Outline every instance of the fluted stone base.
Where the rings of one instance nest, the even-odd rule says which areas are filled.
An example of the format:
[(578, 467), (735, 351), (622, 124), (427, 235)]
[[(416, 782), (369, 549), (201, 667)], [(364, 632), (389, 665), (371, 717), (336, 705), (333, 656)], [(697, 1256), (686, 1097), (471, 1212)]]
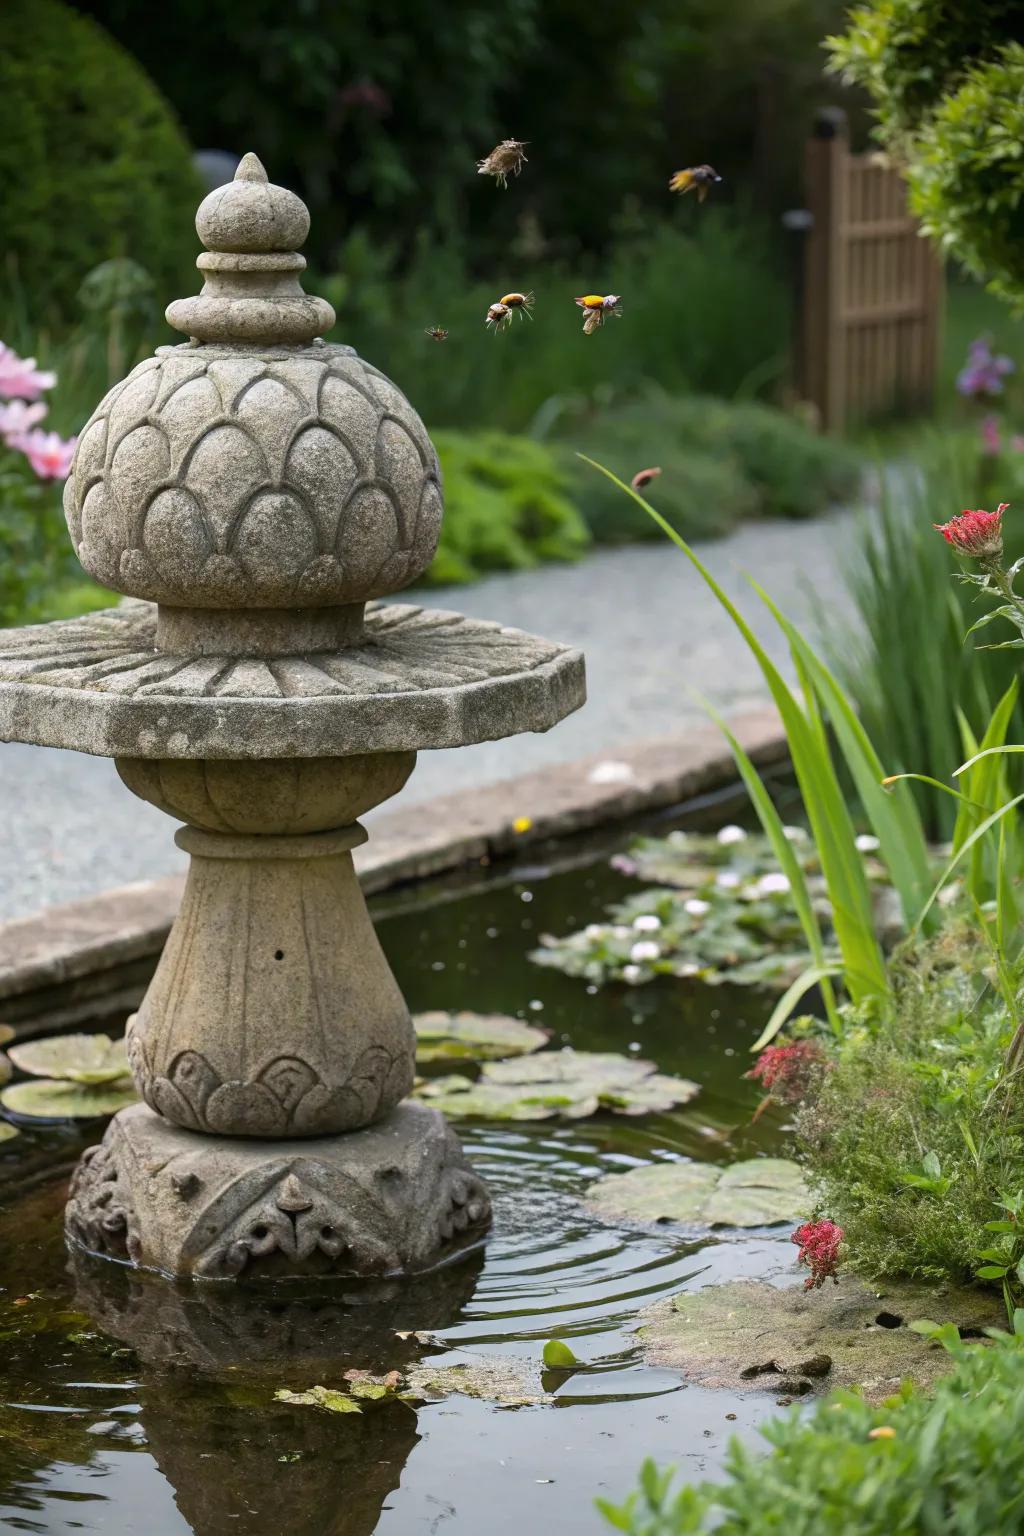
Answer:
[(179, 1278), (270, 1279), (289, 1275), (366, 1276), (421, 1272), (479, 1241), (491, 1220), (488, 1191), (469, 1166), (457, 1137), (437, 1110), (407, 1101), (376, 1125), (337, 1137), (272, 1142), (211, 1137), (170, 1125), (142, 1104), (116, 1115), (100, 1144), (86, 1152), (75, 1173), (65, 1216), (68, 1239), (86, 1250)]

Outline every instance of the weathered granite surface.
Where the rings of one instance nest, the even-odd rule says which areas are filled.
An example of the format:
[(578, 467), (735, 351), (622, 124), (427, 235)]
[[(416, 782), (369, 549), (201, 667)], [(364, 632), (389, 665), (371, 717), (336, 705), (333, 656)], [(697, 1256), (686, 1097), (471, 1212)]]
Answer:
[(123, 758), (304, 758), (441, 748), (548, 729), (585, 701), (584, 663), (580, 651), (486, 621), (472, 621), (454, 613), (405, 605), (376, 605), (367, 611), (364, 643), (335, 652), (260, 658), (180, 655), (156, 649), (156, 609), (149, 603), (130, 602), (80, 618), (4, 632), (0, 637), (0, 738)]
[(249, 1142), (201, 1135), (172, 1126), (141, 1104), (117, 1114), (101, 1143), (84, 1154), (74, 1177), (66, 1216), (69, 1235), (80, 1247), (180, 1278), (269, 1279), (295, 1272), (324, 1275), (380, 1275), (424, 1268), (479, 1237), (491, 1217), (486, 1189), (468, 1166), (458, 1140), (438, 1111), (411, 1101), (368, 1130), (311, 1141)]

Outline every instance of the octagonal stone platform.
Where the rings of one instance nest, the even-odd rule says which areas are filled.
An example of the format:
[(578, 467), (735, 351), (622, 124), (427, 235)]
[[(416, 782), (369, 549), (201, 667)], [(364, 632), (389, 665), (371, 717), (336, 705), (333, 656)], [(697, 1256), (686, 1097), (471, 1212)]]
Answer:
[(578, 650), (489, 622), (406, 604), (369, 604), (361, 645), (271, 658), (184, 655), (157, 648), (157, 608), (149, 602), (132, 600), (82, 618), (0, 632), (0, 739), (71, 749), (103, 756), (184, 759), (310, 758), (455, 747), (550, 728), (585, 701), (584, 661)]

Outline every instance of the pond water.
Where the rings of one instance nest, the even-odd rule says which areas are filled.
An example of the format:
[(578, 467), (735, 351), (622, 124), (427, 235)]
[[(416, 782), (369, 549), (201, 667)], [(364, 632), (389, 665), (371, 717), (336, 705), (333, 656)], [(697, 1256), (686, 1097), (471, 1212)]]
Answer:
[[(781, 1119), (770, 1112), (749, 1127), (759, 1093), (741, 1077), (771, 1000), (762, 995), (668, 983), (596, 991), (526, 959), (539, 932), (563, 932), (600, 917), (606, 904), (637, 886), (609, 869), (605, 850), (573, 868), (507, 867), (375, 903), (380, 937), (412, 1009), (461, 1008), (522, 1014), (574, 1047), (638, 1053), (703, 1085), (692, 1104), (668, 1115), (505, 1126), (461, 1123), (459, 1133), (495, 1198), (495, 1226), (484, 1251), (429, 1277), (318, 1291), (298, 1281), (271, 1292), (212, 1286), (180, 1287), (65, 1253), (60, 1220), (67, 1174), (81, 1147), (100, 1137), (61, 1127), (30, 1131), (0, 1149), (0, 1531), (212, 1536), (259, 1529), (295, 1536), (514, 1536), (526, 1530), (596, 1533), (609, 1529), (593, 1508), (594, 1496), (622, 1497), (648, 1453), (694, 1477), (714, 1474), (733, 1433), (749, 1438), (774, 1401), (765, 1391), (735, 1397), (686, 1385), (676, 1373), (644, 1366), (634, 1333), (639, 1308), (676, 1290), (788, 1264), (784, 1231), (689, 1243), (669, 1226), (646, 1231), (596, 1219), (580, 1203), (580, 1194), (597, 1175), (679, 1155), (722, 1162), (784, 1148)], [(423, 1359), (442, 1364), (499, 1356), (539, 1373), (542, 1345), (553, 1334), (566, 1338), (586, 1370), (543, 1376), (553, 1402), (512, 1408), (459, 1395), (418, 1407), (391, 1401), (345, 1416), (273, 1400), (274, 1389), (343, 1385), (342, 1373), (353, 1366), (384, 1372)], [(406, 1330), (429, 1330), (434, 1343), (396, 1336)]]

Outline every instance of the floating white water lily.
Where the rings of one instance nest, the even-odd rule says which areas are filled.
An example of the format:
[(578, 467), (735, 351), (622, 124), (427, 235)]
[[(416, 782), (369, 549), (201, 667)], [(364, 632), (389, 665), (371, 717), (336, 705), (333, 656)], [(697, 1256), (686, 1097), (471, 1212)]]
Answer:
[(692, 916), (698, 917), (706, 915), (711, 909), (711, 904), (707, 901), (700, 898), (689, 898), (684, 903), (684, 908), (685, 912)]
[(754, 887), (755, 894), (760, 897), (771, 895), (787, 894), (790, 890), (790, 881), (786, 875), (780, 872), (764, 874), (756, 883)]
[(730, 845), (740, 843), (746, 839), (747, 833), (741, 826), (730, 824), (721, 828), (717, 834), (717, 841), (723, 845)]
[(880, 841), (878, 837), (870, 834), (860, 834), (855, 839), (855, 845), (858, 850), (864, 853), (869, 853), (877, 851), (880, 847)]
[(641, 914), (634, 919), (633, 928), (639, 932), (657, 932), (662, 926), (660, 918), (653, 914)]
[(634, 962), (652, 961), (658, 959), (661, 953), (659, 945), (655, 942), (650, 940), (642, 940), (634, 943), (630, 951), (630, 959)]

